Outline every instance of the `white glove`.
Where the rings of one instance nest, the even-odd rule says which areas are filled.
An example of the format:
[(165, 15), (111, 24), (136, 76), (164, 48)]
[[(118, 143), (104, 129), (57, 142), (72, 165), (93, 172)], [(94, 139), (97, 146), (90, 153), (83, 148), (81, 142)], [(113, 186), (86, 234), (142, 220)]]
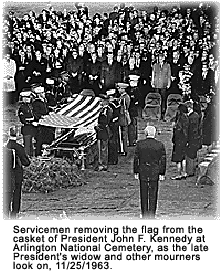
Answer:
[(159, 175), (159, 180), (161, 181), (165, 180), (165, 176), (161, 175)]
[(135, 175), (135, 179), (138, 180), (139, 178), (139, 176), (137, 172)]
[(37, 122), (33, 122), (32, 125), (34, 126), (38, 126), (38, 123)]

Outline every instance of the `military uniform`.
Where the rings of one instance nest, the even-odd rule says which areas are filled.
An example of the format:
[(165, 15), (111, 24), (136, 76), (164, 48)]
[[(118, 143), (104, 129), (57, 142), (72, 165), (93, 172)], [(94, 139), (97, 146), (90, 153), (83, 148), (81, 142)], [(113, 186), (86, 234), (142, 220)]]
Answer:
[[(98, 118), (98, 126), (96, 126), (98, 145), (98, 156), (95, 163), (95, 170), (99, 170), (100, 165), (102, 170), (107, 170), (108, 168), (108, 145), (110, 133), (110, 129), (109, 127), (110, 121), (112, 118), (112, 109), (107, 105), (101, 109), (101, 112)], [(107, 95), (103, 95), (102, 99), (103, 97), (106, 101), (109, 97), (104, 97)]]
[[(138, 87), (134, 86), (132, 86), (128, 88), (128, 93), (130, 97), (129, 113), (131, 121), (131, 122), (128, 127), (128, 134), (129, 146), (135, 146), (137, 138), (137, 122), (138, 112), (139, 94)], [(133, 74), (132, 76), (134, 76)]]
[[(119, 102), (118, 102), (115, 100), (111, 101), (113, 102), (109, 102), (109, 106), (111, 107), (113, 113), (112, 118), (110, 121), (109, 127), (110, 129), (110, 135), (109, 142), (108, 147), (109, 145), (108, 154), (108, 163), (112, 165), (116, 165), (118, 162), (118, 154), (119, 134), (119, 125), (120, 107)], [(107, 95), (113, 95), (115, 94), (115, 90), (109, 90), (111, 91), (107, 91)]]
[[(53, 128), (40, 125), (37, 125), (36, 142), (36, 156), (41, 156), (42, 154), (42, 145), (45, 144), (51, 144), (54, 138), (54, 132)], [(49, 112), (46, 100), (43, 98), (39, 98), (36, 98), (34, 102), (32, 103), (34, 118), (34, 122), (36, 122), (38, 123), (41, 118), (49, 113)]]
[[(131, 122), (129, 112), (128, 110), (130, 105), (130, 97), (125, 91), (120, 94), (120, 111), (119, 122), (120, 130), (119, 134), (120, 134), (119, 152), (124, 156), (126, 156), (128, 151), (127, 147), (128, 135), (128, 126)], [(122, 83), (118, 83), (117, 86), (118, 88), (125, 89), (128, 87), (128, 84)]]
[[(36, 134), (36, 127), (33, 126), (34, 118), (32, 105), (33, 104), (24, 102), (20, 105), (19, 109), (18, 114), (20, 121), (23, 125), (21, 129), (21, 132), (23, 136), (23, 142), (25, 151), (27, 155), (32, 156), (33, 156), (33, 138), (35, 138)], [(31, 96), (30, 92), (22, 92), (21, 95), (22, 97), (29, 96), (27, 97)]]

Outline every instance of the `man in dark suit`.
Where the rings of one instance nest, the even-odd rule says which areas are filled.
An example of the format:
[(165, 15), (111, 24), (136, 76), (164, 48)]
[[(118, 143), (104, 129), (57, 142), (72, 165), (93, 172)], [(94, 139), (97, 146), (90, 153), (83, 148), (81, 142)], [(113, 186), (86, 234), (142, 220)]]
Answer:
[(3, 160), (4, 158), (3, 165), (3, 180), (4, 184), (3, 189), (3, 211), (4, 215), (8, 218), (10, 218), (11, 208), (13, 193), (15, 185), (15, 175), (14, 171), (15, 165), (15, 150), (7, 148), (8, 137), (7, 135), (3, 135), (3, 140), (4, 144), (3, 149)]
[(142, 218), (155, 218), (155, 216), (157, 205), (158, 187), (158, 183), (159, 179), (163, 180), (165, 175), (166, 169), (166, 153), (165, 146), (159, 141), (155, 139), (156, 128), (152, 126), (146, 126), (145, 131), (146, 139), (138, 141), (135, 150), (134, 164), (134, 168), (135, 178), (140, 180), (140, 192), (141, 206)]
[(15, 184), (12, 199), (11, 218), (15, 218), (16, 216), (19, 212), (20, 211), (21, 199), (22, 184), (23, 178), (23, 166), (29, 166), (30, 164), (30, 160), (25, 151), (24, 147), (16, 142), (16, 135), (15, 128), (11, 127), (13, 128), (10, 128), (10, 133), (9, 140), (7, 144), (7, 148), (15, 151), (15, 159), (13, 165), (15, 176)]

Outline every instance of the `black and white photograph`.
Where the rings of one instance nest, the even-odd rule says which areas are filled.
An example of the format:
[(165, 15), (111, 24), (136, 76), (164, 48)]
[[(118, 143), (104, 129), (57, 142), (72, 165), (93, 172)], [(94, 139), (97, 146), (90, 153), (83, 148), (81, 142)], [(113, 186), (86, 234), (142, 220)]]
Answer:
[(220, 218), (219, 166), (220, 138), (219, 103), (220, 58), (219, 35), (220, 3), (211, 1), (131, 2), (81, 2), (45, 1), (39, 2), (3, 1), (2, 17), (2, 133), (3, 211), (2, 218), (6, 220), (85, 219), (138, 220), (142, 219), (161, 220), (214, 220)]

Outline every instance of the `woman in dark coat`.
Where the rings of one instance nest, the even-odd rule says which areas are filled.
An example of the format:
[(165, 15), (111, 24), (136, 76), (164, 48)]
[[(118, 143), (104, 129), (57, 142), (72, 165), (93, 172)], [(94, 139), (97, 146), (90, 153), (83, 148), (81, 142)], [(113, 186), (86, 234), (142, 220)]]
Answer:
[(186, 154), (186, 149), (188, 138), (188, 128), (189, 122), (187, 114), (188, 112), (187, 106), (184, 104), (180, 104), (178, 107), (178, 114), (177, 116), (175, 125), (173, 129), (173, 136), (172, 140), (173, 144), (172, 159), (171, 157), (172, 162), (177, 162), (178, 176), (172, 177), (172, 179), (177, 180), (183, 179), (187, 176), (186, 171), (186, 162), (185, 158)]
[(202, 144), (208, 146), (208, 147), (212, 145), (213, 141), (215, 141), (215, 129), (220, 125), (216, 125), (215, 104), (215, 98), (208, 103), (208, 104), (207, 108), (204, 110), (202, 135)]

